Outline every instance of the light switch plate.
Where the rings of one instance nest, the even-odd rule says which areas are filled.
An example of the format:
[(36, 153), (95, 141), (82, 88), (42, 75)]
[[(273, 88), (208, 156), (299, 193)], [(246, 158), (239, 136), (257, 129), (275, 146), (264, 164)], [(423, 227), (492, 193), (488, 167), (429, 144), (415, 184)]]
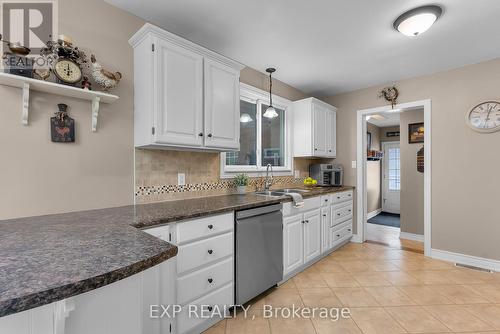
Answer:
[(300, 170), (295, 170), (294, 172), (294, 176), (296, 179), (300, 178)]
[(352, 161), (352, 167), (353, 169), (357, 168), (357, 161)]
[(186, 184), (185, 173), (178, 173), (178, 186), (184, 186)]

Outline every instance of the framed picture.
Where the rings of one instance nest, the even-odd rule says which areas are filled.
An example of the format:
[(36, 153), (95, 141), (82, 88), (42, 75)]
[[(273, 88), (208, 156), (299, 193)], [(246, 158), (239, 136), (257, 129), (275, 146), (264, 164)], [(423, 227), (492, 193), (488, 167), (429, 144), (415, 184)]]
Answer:
[(367, 132), (367, 151), (371, 150), (372, 140), (371, 132)]
[(408, 140), (409, 144), (422, 143), (424, 142), (424, 123), (412, 123), (414, 124), (409, 124), (408, 129)]

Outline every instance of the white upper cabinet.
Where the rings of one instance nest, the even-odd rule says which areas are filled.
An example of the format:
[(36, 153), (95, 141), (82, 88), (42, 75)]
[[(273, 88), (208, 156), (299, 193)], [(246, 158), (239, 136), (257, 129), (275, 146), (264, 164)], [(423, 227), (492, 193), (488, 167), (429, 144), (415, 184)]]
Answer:
[(307, 98), (293, 103), (294, 127), (293, 133), (294, 147), (294, 157), (313, 157), (336, 158), (336, 108), (321, 101), (315, 98)]
[(129, 41), (134, 48), (134, 141), (136, 147), (229, 151), (239, 150), (239, 81), (240, 71), (245, 66), (163, 30), (150, 24), (145, 24)]
[(155, 112), (153, 122), (156, 126), (153, 141), (159, 144), (187, 145), (199, 147), (203, 146), (203, 136), (198, 135), (203, 132), (203, 56), (158, 39), (155, 45), (155, 51), (153, 56), (158, 69), (156, 75), (158, 108)]
[(240, 104), (239, 93), (239, 71), (232, 68), (209, 59), (205, 59), (204, 70), (205, 86), (205, 129), (206, 137), (205, 144), (207, 147), (232, 149), (239, 148), (239, 131), (240, 127), (239, 123), (240, 113), (239, 108)]

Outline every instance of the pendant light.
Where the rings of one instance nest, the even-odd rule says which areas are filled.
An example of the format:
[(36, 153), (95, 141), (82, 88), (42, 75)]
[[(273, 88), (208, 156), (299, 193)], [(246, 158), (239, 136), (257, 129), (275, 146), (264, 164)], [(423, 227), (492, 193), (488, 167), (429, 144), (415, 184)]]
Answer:
[(426, 6), (418, 7), (408, 11), (399, 16), (396, 20), (393, 25), (396, 30), (407, 36), (417, 36), (422, 33), (428, 30), (442, 14), (442, 8), (436, 5), (428, 5)]
[(253, 121), (252, 117), (247, 113), (242, 113), (244, 114), (241, 114), (240, 118), (240, 122), (243, 123), (249, 123)]
[(268, 107), (262, 116), (270, 119), (275, 118), (279, 116), (272, 104), (272, 74), (277, 70), (274, 68), (267, 68), (266, 71), (269, 75), (269, 83), (270, 81), (269, 87), (270, 103)]

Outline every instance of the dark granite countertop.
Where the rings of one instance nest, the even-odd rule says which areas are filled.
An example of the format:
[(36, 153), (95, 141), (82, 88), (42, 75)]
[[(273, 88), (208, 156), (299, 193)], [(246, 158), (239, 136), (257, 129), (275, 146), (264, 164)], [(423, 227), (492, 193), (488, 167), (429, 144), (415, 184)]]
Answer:
[[(177, 254), (177, 247), (143, 232), (138, 228), (146, 228), (181, 220), (254, 207), (290, 201), (288, 197), (279, 198), (247, 194), (218, 196), (191, 199), (62, 214), (41, 216), (0, 221), (0, 317), (23, 311), (77, 295), (104, 286), (145, 270), (170, 258)], [(316, 188), (302, 195), (306, 198), (328, 193), (353, 189), (351, 186), (341, 188)]]

